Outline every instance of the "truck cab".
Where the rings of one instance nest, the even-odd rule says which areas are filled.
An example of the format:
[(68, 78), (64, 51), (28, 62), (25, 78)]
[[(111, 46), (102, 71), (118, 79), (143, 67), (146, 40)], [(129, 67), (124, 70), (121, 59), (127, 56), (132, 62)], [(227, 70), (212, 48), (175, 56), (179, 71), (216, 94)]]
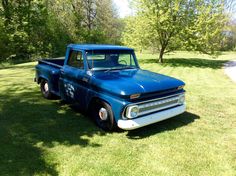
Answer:
[(139, 66), (134, 50), (128, 47), (111, 45), (88, 45), (70, 44), (67, 48), (65, 58), (53, 59), (41, 59), (36, 67), (36, 81), (40, 86), (43, 97), (50, 99), (53, 96), (57, 96), (69, 103), (75, 103), (83, 109), (88, 111), (98, 126), (105, 130), (113, 130), (118, 127), (125, 130), (131, 130), (167, 119), (182, 113), (185, 111), (185, 99), (184, 82), (175, 78), (141, 69)]

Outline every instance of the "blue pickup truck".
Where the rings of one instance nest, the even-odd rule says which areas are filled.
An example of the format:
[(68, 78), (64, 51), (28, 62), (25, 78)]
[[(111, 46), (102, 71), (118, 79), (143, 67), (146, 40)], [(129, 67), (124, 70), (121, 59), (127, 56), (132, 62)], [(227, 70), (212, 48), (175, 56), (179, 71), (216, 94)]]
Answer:
[(40, 86), (42, 94), (45, 98), (50, 99), (54, 96), (58, 96), (63, 100), (72, 104), (76, 103), (81, 108), (88, 111), (91, 116), (99, 127), (105, 130), (111, 131), (118, 127), (125, 130), (131, 130), (167, 119), (182, 113), (185, 111), (185, 96), (184, 83), (180, 80), (171, 77), (141, 69), (139, 66), (134, 50), (128, 47), (109, 45), (88, 45), (70, 44), (67, 48), (65, 58), (51, 59), (46, 59), (40, 60), (36, 66), (36, 75), (35, 80)]

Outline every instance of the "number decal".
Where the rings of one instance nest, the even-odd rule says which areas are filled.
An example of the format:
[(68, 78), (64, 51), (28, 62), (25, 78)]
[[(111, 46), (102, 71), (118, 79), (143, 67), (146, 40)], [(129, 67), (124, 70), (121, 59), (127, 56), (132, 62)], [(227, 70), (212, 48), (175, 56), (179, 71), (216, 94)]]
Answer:
[(66, 83), (64, 84), (66, 95), (71, 98), (74, 99), (74, 95), (75, 89), (73, 85), (69, 83)]

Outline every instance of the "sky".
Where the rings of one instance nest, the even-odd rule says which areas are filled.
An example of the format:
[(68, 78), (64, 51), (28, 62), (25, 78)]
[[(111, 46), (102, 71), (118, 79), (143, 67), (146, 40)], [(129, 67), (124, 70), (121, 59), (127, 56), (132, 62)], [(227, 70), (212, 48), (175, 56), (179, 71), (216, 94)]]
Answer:
[(118, 12), (120, 17), (123, 18), (132, 14), (132, 11), (130, 7), (129, 6), (129, 0), (114, 0), (112, 1), (116, 4)]
[[(130, 0), (113, 0), (113, 1), (115, 4), (118, 11), (119, 16), (122, 18), (123, 18), (132, 14), (133, 13), (130, 7), (129, 6), (129, 1), (132, 1)], [(235, 20), (236, 20), (236, 4), (235, 6), (236, 2), (234, 5), (234, 10), (235, 8), (233, 15), (232, 15)]]

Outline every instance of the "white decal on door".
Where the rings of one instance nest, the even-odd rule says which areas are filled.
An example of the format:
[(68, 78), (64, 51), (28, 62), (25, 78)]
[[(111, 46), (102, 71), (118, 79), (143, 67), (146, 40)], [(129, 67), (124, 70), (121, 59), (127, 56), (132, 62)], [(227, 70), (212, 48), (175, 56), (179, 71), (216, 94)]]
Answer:
[(66, 83), (64, 84), (66, 95), (71, 98), (74, 99), (74, 95), (75, 89), (73, 85), (69, 83)]

